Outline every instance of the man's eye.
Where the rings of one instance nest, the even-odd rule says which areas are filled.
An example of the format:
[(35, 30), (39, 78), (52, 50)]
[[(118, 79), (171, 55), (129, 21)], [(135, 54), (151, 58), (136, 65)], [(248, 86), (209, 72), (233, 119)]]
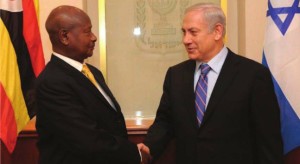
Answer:
[(89, 35), (93, 32), (89, 31), (84, 32), (88, 35)]
[(197, 31), (192, 31), (190, 32), (192, 35), (196, 35), (197, 33)]

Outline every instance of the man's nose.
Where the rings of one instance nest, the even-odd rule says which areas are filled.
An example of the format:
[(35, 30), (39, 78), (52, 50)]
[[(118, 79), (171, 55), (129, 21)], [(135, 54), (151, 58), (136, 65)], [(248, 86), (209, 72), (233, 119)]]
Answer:
[(98, 41), (97, 40), (97, 38), (95, 34), (93, 32), (92, 34), (92, 38), (90, 39), (94, 42)]
[(189, 35), (187, 34), (183, 35), (183, 36), (182, 40), (183, 44), (187, 44), (191, 43), (191, 39)]

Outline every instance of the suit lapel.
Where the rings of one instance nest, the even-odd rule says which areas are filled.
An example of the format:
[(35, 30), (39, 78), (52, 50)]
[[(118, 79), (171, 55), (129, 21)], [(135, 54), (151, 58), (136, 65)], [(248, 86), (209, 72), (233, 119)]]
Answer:
[[(97, 97), (113, 110), (115, 111), (111, 106), (100, 92), (89, 79), (84, 76), (83, 74), (67, 63), (57, 57), (53, 55), (52, 54), (51, 61), (57, 65), (64, 71), (68, 74), (71, 74), (75, 81), (80, 83), (82, 87), (86, 87), (89, 91)], [(96, 80), (98, 81), (97, 78)]]
[(203, 121), (201, 126), (204, 126), (206, 122), (216, 109), (216, 105), (217, 105), (224, 95), (224, 94), (229, 87), (236, 76), (236, 75), (238, 71), (237, 66), (238, 64), (238, 60), (236, 60), (235, 54), (229, 50), (228, 54), (225, 61), (215, 85), (210, 99), (205, 113), (204, 116)]
[(187, 65), (186, 70), (185, 68), (183, 73), (184, 85), (184, 96), (183, 96), (186, 108), (188, 115), (189, 120), (190, 120), (192, 125), (196, 128), (198, 128), (198, 122), (196, 118), (195, 102), (194, 83), (194, 75), (196, 64), (196, 62), (192, 60), (190, 60)]
[[(112, 101), (112, 102), (115, 106), (117, 111), (121, 111), (120, 107), (118, 103), (114, 97), (110, 90), (106, 84), (103, 78), (99, 78), (101, 77), (95, 72), (91, 70), (94, 75), (96, 80), (104, 91), (110, 98)], [(112, 110), (116, 110), (114, 109), (113, 108), (109, 103), (109, 105), (112, 109)]]
[[(116, 111), (109, 103), (106, 99), (94, 84), (87, 78), (83, 76), (84, 80), (85, 81), (79, 81), (84, 85), (94, 94), (99, 98), (110, 108), (112, 109), (110, 110)], [(104, 88), (102, 83), (100, 81), (99, 83), (99, 78), (96, 77), (98, 76), (94, 76), (96, 80), (101, 87), (105, 92), (105, 94), (106, 92), (113, 101), (113, 99), (111, 97)], [(114, 101), (113, 103), (115, 104)]]

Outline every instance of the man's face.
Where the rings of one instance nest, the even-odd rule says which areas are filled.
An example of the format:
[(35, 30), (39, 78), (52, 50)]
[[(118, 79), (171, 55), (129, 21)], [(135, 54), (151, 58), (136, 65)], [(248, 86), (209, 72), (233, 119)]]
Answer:
[(199, 60), (197, 61), (207, 62), (215, 55), (214, 52), (215, 47), (216, 43), (215, 36), (215, 32), (209, 30), (209, 27), (207, 23), (204, 19), (201, 12), (199, 11), (191, 11), (187, 13), (186, 14), (183, 20), (182, 30), (183, 32), (183, 38), (182, 40), (188, 54), (188, 57), (193, 60)]
[(90, 20), (85, 20), (87, 21), (83, 21), (77, 24), (76, 25), (73, 29), (69, 31), (69, 47), (71, 50), (73, 54), (72, 55), (75, 60), (83, 61), (85, 59), (92, 56), (95, 45), (95, 43), (97, 39), (96, 37), (91, 30), (92, 28), (92, 26)]

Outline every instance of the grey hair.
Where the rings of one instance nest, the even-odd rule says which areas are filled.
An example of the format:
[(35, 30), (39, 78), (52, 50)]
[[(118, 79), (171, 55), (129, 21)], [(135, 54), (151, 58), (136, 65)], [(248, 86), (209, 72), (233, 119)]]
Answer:
[(212, 3), (198, 3), (189, 7), (185, 10), (185, 14), (191, 11), (198, 11), (203, 12), (204, 18), (207, 22), (209, 27), (209, 30), (210, 32), (214, 30), (215, 25), (219, 23), (223, 25), (223, 27), (224, 27), (222, 36), (224, 37), (226, 33), (226, 18), (224, 13), (220, 6), (217, 5)]

